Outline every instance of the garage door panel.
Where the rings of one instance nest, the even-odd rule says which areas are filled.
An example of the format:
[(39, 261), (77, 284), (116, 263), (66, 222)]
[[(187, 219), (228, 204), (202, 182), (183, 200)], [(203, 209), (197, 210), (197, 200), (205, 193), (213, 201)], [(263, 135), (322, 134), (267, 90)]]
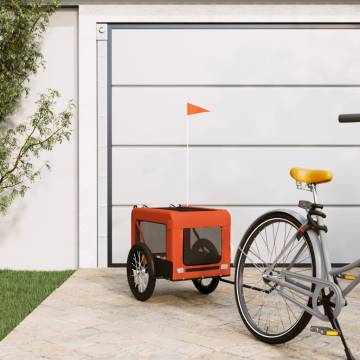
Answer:
[(205, 104), (212, 111), (204, 115), (202, 119), (190, 121), (190, 144), (242, 145), (247, 144), (296, 145), (323, 144), (359, 144), (360, 134), (360, 125), (357, 132), (354, 128), (343, 126), (338, 123), (338, 114), (343, 113), (359, 112), (360, 88), (329, 88), (320, 87), (314, 88), (223, 88), (207, 89), (194, 95), (199, 104)]
[[(358, 240), (360, 237), (360, 231), (357, 225), (360, 217), (360, 207), (345, 208), (341, 207), (329, 207), (325, 209), (327, 215), (326, 224), (329, 229), (327, 243), (331, 260), (338, 263), (346, 263), (354, 260), (353, 254), (347, 250), (358, 248)], [(230, 211), (232, 224), (231, 233), (231, 242), (232, 260), (234, 260), (237, 248), (246, 230), (256, 218), (265, 213), (275, 209), (271, 207), (229, 207), (228, 210)], [(296, 207), (289, 208), (301, 213), (303, 210)]]
[(112, 201), (114, 205), (143, 204), (157, 204), (184, 203), (186, 200), (186, 155), (184, 148), (118, 148), (114, 147), (112, 151)]
[(294, 166), (300, 166), (312, 168), (324, 168), (334, 171), (334, 179), (332, 183), (319, 186), (320, 200), (326, 204), (360, 204), (360, 193), (357, 188), (360, 181), (360, 171), (354, 170), (360, 168), (360, 148), (296, 148), (287, 147), (275, 148), (271, 147), (263, 148), (253, 148), (192, 148), (190, 154), (190, 183), (189, 190), (191, 203), (206, 204), (253, 204), (257, 205), (264, 204), (296, 204), (300, 198), (312, 200), (310, 192), (300, 192), (296, 190), (295, 183), (289, 176), (289, 169)]
[[(354, 261), (352, 254), (348, 249), (356, 249), (358, 246), (358, 240), (360, 237), (360, 231), (357, 225), (360, 217), (360, 207), (329, 207), (325, 209), (327, 216), (326, 223), (329, 229), (327, 243), (329, 247), (329, 252), (332, 260), (339, 263), (344, 263)], [(131, 226), (131, 213), (132, 207), (112, 207), (112, 219), (113, 227), (112, 232), (113, 246), (113, 263), (126, 263), (127, 255), (130, 248)], [(227, 207), (231, 214), (232, 227), (231, 230), (231, 245), (232, 261), (234, 261), (237, 248), (246, 230), (257, 217), (276, 208), (270, 207)], [(292, 206), (292, 209), (301, 213), (303, 210)]]
[[(186, 144), (186, 121), (190, 121), (190, 144), (240, 145), (249, 144), (265, 144), (280, 145), (295, 144), (299, 145), (320, 144), (358, 144), (360, 137), (360, 126), (357, 130), (353, 126), (339, 125), (337, 118), (339, 113), (350, 113), (359, 111), (360, 88), (340, 88), (328, 87), (306, 88), (268, 88), (188, 88), (159, 88), (147, 87), (137, 88), (119, 87), (113, 89), (113, 123), (112, 138), (113, 144), (126, 145)], [(192, 117), (185, 117), (186, 105), (188, 101), (206, 107), (211, 112)]]
[[(164, 206), (186, 202), (188, 190), (191, 204), (228, 208), (232, 217), (232, 258), (245, 231), (258, 216), (270, 210), (296, 204), (299, 199), (313, 200), (311, 193), (297, 190), (294, 180), (289, 177), (289, 169), (294, 166), (329, 169), (335, 173), (333, 182), (319, 186), (320, 201), (329, 205), (326, 209), (330, 252), (335, 262), (349, 262), (360, 235), (357, 225), (360, 214), (360, 193), (356, 187), (360, 182), (360, 125), (339, 125), (337, 118), (339, 113), (359, 113), (360, 83), (360, 29), (330, 28), (325, 29), (285, 28), (197, 28), (190, 29), (172, 27), (118, 28), (111, 30), (111, 106), (111, 145), (112, 167), (110, 175), (112, 199), (111, 206), (112, 263), (125, 263), (130, 246), (130, 226), (132, 205)], [(207, 108), (209, 112), (190, 117), (186, 117), (186, 106), (188, 102)], [(186, 140), (189, 123), (190, 148), (188, 183), (186, 173), (187, 163)], [(108, 180), (103, 175), (107, 167), (99, 166), (99, 182)], [(107, 217), (103, 216), (99, 223), (101, 229), (107, 229)], [(106, 190), (108, 186), (104, 184), (99, 187)]]
[(130, 145), (134, 144), (147, 145), (159, 145), (166, 144), (173, 145), (186, 143), (186, 120), (185, 116), (186, 104), (185, 95), (187, 91), (177, 89), (151, 88), (123, 88), (113, 87), (112, 136), (112, 142), (114, 145), (119, 144)]
[(113, 84), (312, 84), (353, 84), (360, 83), (360, 56), (359, 29), (115, 29), (112, 34), (112, 64)]

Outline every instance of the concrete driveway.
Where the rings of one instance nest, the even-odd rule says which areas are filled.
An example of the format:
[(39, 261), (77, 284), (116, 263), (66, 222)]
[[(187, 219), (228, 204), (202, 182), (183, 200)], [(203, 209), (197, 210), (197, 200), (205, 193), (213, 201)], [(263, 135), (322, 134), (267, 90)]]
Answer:
[[(326, 337), (310, 333), (308, 328), (297, 338), (286, 345), (276, 346), (269, 346), (254, 339), (244, 326), (238, 314), (232, 285), (221, 283), (213, 294), (205, 296), (197, 292), (191, 282), (172, 283), (164, 280), (158, 280), (154, 295), (149, 301), (142, 303), (134, 299), (128, 288), (125, 269), (99, 269), (79, 270), (51, 295), (10, 334), (0, 344), (0, 360), (8, 360), (59, 359), (64, 360), (125, 359), (274, 359), (345, 359), (339, 338)], [(353, 351), (360, 359), (360, 288), (349, 298), (351, 305), (342, 312), (341, 320)], [(313, 319), (313, 323), (320, 323)]]

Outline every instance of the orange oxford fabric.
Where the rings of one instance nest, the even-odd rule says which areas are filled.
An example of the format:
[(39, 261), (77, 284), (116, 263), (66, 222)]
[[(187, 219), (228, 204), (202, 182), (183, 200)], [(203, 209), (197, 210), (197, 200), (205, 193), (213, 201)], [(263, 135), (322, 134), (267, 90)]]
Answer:
[[(231, 260), (230, 249), (230, 230), (231, 220), (230, 215), (227, 210), (219, 209), (211, 209), (208, 211), (196, 211), (196, 207), (192, 207), (195, 211), (177, 211), (170, 208), (134, 208), (132, 212), (131, 231), (131, 246), (135, 245), (137, 240), (136, 235), (139, 221), (147, 221), (166, 225), (166, 260), (172, 263), (172, 275), (171, 280), (179, 280), (194, 279), (203, 277), (230, 276), (230, 264)], [(221, 258), (219, 262), (210, 264), (188, 266), (184, 264), (183, 249), (183, 230), (191, 228), (208, 228), (211, 227), (221, 227)], [(176, 272), (178, 268), (183, 268), (185, 272), (181, 273)], [(227, 265), (226, 269), (221, 269), (221, 265)]]

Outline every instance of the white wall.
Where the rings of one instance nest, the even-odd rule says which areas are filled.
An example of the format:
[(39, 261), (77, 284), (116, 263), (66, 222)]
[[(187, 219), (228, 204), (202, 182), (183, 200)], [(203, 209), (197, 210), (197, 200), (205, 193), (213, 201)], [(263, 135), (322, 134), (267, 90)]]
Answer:
[[(78, 185), (77, 138), (77, 117), (73, 122), (73, 133), (71, 142), (61, 144), (51, 153), (44, 154), (38, 162), (39, 165), (46, 160), (50, 161), (52, 168), (51, 172), (44, 171), (41, 178), (34, 184), (24, 198), (18, 199), (13, 205), (6, 216), (0, 218), (0, 268), (23, 269), (63, 269), (76, 268), (78, 264), (78, 222), (77, 189)], [(46, 71), (41, 70), (31, 81), (31, 96), (22, 102), (22, 107), (15, 117), (16, 122), (22, 121), (34, 111), (34, 102), (38, 98), (38, 94), (49, 88), (59, 89), (63, 97), (58, 101), (58, 109), (62, 110), (70, 99), (77, 100), (77, 10), (63, 9), (53, 15), (43, 40), (43, 52), (46, 62)]]

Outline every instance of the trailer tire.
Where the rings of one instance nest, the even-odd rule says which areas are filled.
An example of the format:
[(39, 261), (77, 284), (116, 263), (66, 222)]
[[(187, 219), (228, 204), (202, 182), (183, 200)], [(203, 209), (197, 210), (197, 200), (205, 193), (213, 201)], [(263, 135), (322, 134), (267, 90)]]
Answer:
[(127, 277), (129, 286), (131, 291), (136, 299), (140, 301), (145, 301), (149, 299), (152, 295), (155, 287), (156, 281), (156, 276), (155, 263), (151, 252), (147, 245), (141, 243), (133, 246), (130, 250), (127, 260)]
[[(203, 278), (198, 279), (194, 279), (192, 280), (194, 285), (199, 292), (206, 295), (212, 293), (217, 287), (219, 283), (220, 279), (219, 277), (214, 277), (210, 279), (209, 278), (201, 279)], [(207, 284), (206, 284), (203, 282), (208, 280), (210, 280), (211, 281)]]

